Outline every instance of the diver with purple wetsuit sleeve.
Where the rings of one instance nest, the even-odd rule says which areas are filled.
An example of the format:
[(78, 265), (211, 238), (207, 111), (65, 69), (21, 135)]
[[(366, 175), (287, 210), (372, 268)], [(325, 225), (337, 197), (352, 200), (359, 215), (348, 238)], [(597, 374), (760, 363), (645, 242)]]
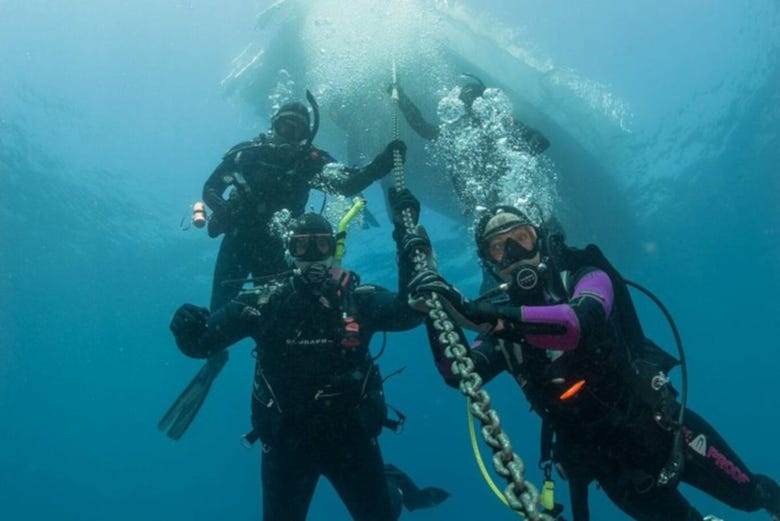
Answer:
[[(680, 402), (666, 374), (679, 362), (645, 337), (624, 280), (594, 244), (582, 249), (566, 247), (562, 230), (534, 224), (515, 207), (500, 206), (485, 212), (476, 227), (475, 236), (480, 260), (501, 285), (487, 298), (470, 301), (432, 269), (419, 272), (410, 284), (411, 302), (418, 305), (425, 296), (435, 293), (459, 325), (481, 332), (468, 353), (477, 374), (486, 382), (506, 371), (514, 377), (534, 410), (543, 419), (541, 462), (554, 463), (569, 484), (574, 521), (589, 521), (588, 486), (596, 481), (613, 503), (632, 518), (643, 521), (701, 521), (705, 519), (681, 493), (677, 486), (682, 480), (734, 508), (746, 511), (765, 509), (778, 521), (780, 514), (780, 485), (768, 476), (752, 472), (713, 427), (691, 409), (684, 409), (683, 424), (679, 425)], [(429, 318), (425, 323), (435, 363), (446, 383), (457, 388), (459, 383), (445, 354), (442, 336)], [(454, 327), (463, 345), (470, 345), (461, 327)], [(425, 238), (407, 236), (406, 241), (425, 242)]]

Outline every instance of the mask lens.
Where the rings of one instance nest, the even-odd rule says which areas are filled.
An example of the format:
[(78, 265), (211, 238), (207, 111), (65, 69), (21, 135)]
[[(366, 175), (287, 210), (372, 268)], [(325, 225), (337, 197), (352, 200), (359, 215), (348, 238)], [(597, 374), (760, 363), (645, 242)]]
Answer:
[(495, 262), (500, 264), (504, 262), (507, 252), (507, 244), (510, 239), (529, 253), (534, 251), (537, 237), (535, 229), (531, 226), (527, 225), (523, 225), (511, 229), (491, 239), (487, 245), (489, 257)]
[(295, 142), (304, 140), (308, 133), (308, 129), (300, 122), (292, 119), (284, 118), (278, 120), (274, 126), (276, 134), (286, 140)]
[(291, 255), (296, 258), (312, 261), (320, 260), (333, 255), (335, 248), (335, 240), (331, 234), (311, 234), (309, 235), (295, 235), (291, 237), (288, 246)]
[(332, 236), (328, 235), (318, 235), (313, 238), (315, 238), (317, 250), (324, 256), (328, 256), (332, 254)]
[(289, 246), (290, 254), (295, 257), (302, 257), (307, 254), (308, 248), (308, 236), (292, 236), (289, 242)]

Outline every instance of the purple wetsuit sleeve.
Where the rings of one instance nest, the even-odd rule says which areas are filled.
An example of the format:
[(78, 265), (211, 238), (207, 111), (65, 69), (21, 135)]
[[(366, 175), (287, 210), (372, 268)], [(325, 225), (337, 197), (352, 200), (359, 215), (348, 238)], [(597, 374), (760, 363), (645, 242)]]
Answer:
[(551, 333), (533, 334), (529, 333), (525, 335), (525, 340), (534, 347), (552, 350), (570, 350), (577, 347), (583, 329), (592, 329), (592, 325), (586, 322), (594, 320), (592, 310), (594, 304), (604, 312), (596, 315), (606, 318), (610, 315), (614, 298), (613, 288), (610, 280), (605, 272), (596, 270), (585, 274), (576, 284), (570, 304), (562, 304), (547, 306), (522, 306), (522, 320), (525, 325), (551, 326)]
[(572, 300), (578, 299), (582, 297), (589, 297), (597, 299), (601, 304), (604, 311), (604, 316), (607, 317), (611, 315), (612, 308), (614, 300), (614, 293), (612, 283), (608, 275), (604, 272), (597, 269), (586, 274), (580, 279), (576, 285), (573, 293)]

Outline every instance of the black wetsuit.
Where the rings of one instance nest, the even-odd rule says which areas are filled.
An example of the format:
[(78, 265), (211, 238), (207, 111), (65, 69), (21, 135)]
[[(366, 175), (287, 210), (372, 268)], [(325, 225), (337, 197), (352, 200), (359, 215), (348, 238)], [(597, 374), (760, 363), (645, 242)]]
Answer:
[[(535, 305), (523, 305), (521, 315), (514, 303), (500, 312), (509, 328), (483, 337), (469, 352), (477, 373), (487, 382), (502, 372), (509, 372), (519, 384), (530, 403), (555, 435), (554, 458), (568, 475), (575, 521), (588, 521), (587, 491), (590, 483), (596, 481), (615, 504), (634, 519), (642, 521), (702, 521), (702, 517), (675, 488), (656, 485), (657, 476), (670, 457), (673, 437), (671, 423), (679, 410), (674, 392), (662, 373), (674, 364), (663, 361), (666, 356), (642, 337), (646, 352), (632, 354), (624, 347), (633, 335), (623, 330), (632, 320), (619, 318), (630, 305), (624, 283), (596, 268), (570, 262), (563, 278), (558, 272), (542, 277), (545, 292), (535, 295)], [(776, 482), (763, 475), (752, 473), (711, 425), (688, 408), (683, 426), (684, 470), (679, 478), (736, 509), (752, 511), (764, 508), (776, 513), (780, 508), (780, 491)], [(458, 384), (442, 354), (444, 347), (429, 322), (429, 338), (440, 373), (451, 386)], [(575, 250), (589, 255), (596, 250)], [(573, 249), (569, 259), (577, 259)], [(461, 342), (467, 342), (461, 331)]]
[[(328, 153), (313, 146), (274, 144), (271, 136), (263, 134), (254, 140), (238, 144), (229, 151), (203, 186), (203, 199), (213, 212), (208, 226), (209, 236), (214, 237), (224, 233), (215, 267), (210, 308), (217, 309), (239, 293), (245, 278), (251, 273), (255, 278), (287, 270), (282, 242), (278, 235), (270, 230), (271, 220), (275, 212), (286, 209), (295, 217), (303, 213), (311, 188), (349, 196), (357, 194), (392, 169), (392, 157), (382, 160), (382, 154), (365, 168), (345, 168), (342, 174), (329, 177), (322, 175), (323, 166), (336, 161)], [(233, 189), (227, 201), (222, 196), (232, 185)]]
[(371, 337), (375, 332), (408, 330), (420, 324), (421, 316), (409, 308), (405, 291), (409, 270), (400, 269), (400, 294), (373, 286), (360, 285), (355, 274), (336, 270), (326, 285), (315, 290), (293, 277), (244, 294), (211, 314), (206, 328), (195, 338), (177, 339), (179, 346), (189, 356), (206, 357), (248, 336), (256, 340), (256, 367), (252, 406), (253, 426), (264, 446), (262, 458), (263, 515), (264, 521), (301, 521), (305, 519), (319, 476), (325, 476), (332, 484), (355, 520), (362, 521), (394, 521), (400, 513), (399, 485), (388, 486), (398, 469), (385, 469), (377, 440), (387, 413), (382, 387), (382, 379), (368, 349)]

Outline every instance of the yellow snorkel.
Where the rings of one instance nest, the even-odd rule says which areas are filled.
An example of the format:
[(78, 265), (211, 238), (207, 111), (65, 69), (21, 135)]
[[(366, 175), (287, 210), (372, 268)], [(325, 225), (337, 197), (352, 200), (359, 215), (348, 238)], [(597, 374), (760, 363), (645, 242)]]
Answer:
[(366, 200), (360, 197), (356, 197), (353, 201), (353, 205), (340, 220), (338, 224), (336, 236), (336, 247), (334, 257), (334, 264), (339, 265), (341, 260), (346, 252), (346, 231), (351, 220), (366, 206)]

